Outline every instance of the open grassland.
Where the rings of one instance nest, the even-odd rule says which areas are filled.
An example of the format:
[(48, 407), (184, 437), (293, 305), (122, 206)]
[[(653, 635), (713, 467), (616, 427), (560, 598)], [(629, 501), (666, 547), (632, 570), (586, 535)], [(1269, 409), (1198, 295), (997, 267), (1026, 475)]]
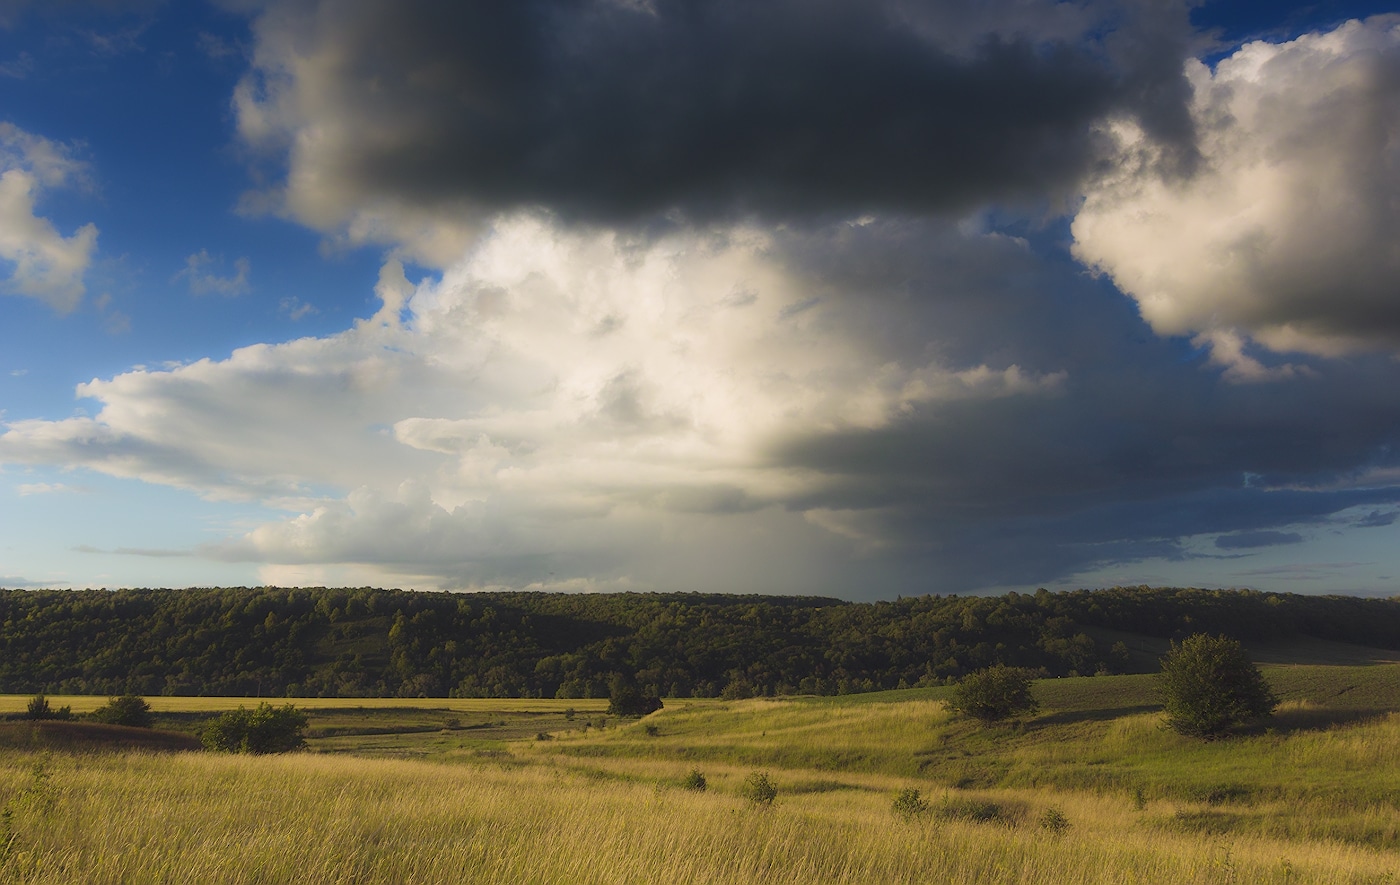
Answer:
[[(1394, 881), (1395, 853), (1332, 842), (1284, 840), (1252, 835), (1207, 838), (1160, 827), (1122, 798), (1012, 790), (957, 792), (961, 805), (950, 814), (927, 813), (905, 822), (891, 813), (889, 798), (901, 779), (859, 778), (846, 786), (796, 791), (800, 776), (779, 773), (780, 798), (774, 808), (758, 808), (734, 793), (739, 769), (716, 772), (716, 788), (698, 794), (643, 777), (617, 780), (545, 762), (448, 766), (418, 762), (303, 756), (264, 759), (186, 755), (111, 757), (12, 757), (0, 769), (0, 789), (12, 796), (2, 873), (7, 882), (278, 883), (536, 882), (541, 883), (1042, 883), (1377, 883)], [(1061, 836), (1039, 828), (1035, 822), (1052, 801), (1072, 823)], [(997, 815), (981, 822), (956, 810), (990, 808)]]
[[(0, 751), (0, 882), (31, 883), (486, 883), (1023, 883), (1050, 885), (1400, 882), (1400, 665), (1342, 666), (1270, 666), (1266, 672), (1285, 703), (1271, 722), (1224, 741), (1202, 743), (1162, 729), (1149, 676), (1046, 680), (1035, 686), (1042, 712), (1020, 723), (988, 727), (949, 718), (939, 688), (849, 696), (676, 703), (638, 722), (620, 723), (579, 702), (531, 702), (387, 701), (379, 708), (295, 701), (310, 710), (314, 752), (274, 758), (181, 753)], [(559, 726), (485, 744), (460, 736), (474, 720), (517, 722), (522, 732), (547, 721), (529, 716), (552, 716)], [(779, 792), (771, 808), (744, 798), (744, 781), (753, 771), (766, 771)], [(892, 807), (898, 793), (916, 788), (926, 805), (902, 817)], [(694, 769), (704, 774), (709, 788), (701, 793), (681, 786)], [(436, 725), (449, 708), (461, 721), (456, 729)], [(375, 734), (397, 715), (406, 731)], [(207, 714), (174, 704), (165, 715)]]
[[(191, 741), (213, 716), (241, 707), (251, 708), (264, 701), (276, 705), (290, 703), (309, 715), (308, 745), (313, 751), (401, 757), (423, 757), (503, 748), (510, 742), (534, 738), (541, 733), (584, 731), (606, 724), (607, 699), (403, 699), (397, 698), (347, 699), (274, 699), (152, 696), (146, 699), (153, 711), (156, 730), (176, 733), (167, 744), (181, 736)], [(12, 722), (0, 723), (0, 747), (31, 747), (36, 743), (27, 724)], [(108, 702), (106, 697), (76, 696), (49, 696), (52, 709), (69, 706), (74, 714), (89, 713)], [(31, 699), (26, 696), (0, 696), (0, 714), (19, 715)], [(60, 730), (57, 723), (46, 726)]]
[[(335, 710), (440, 710), (466, 714), (512, 712), (529, 712), (552, 713), (572, 708), (581, 713), (603, 713), (608, 707), (607, 699), (577, 699), (571, 700), (512, 698), (275, 698), (146, 696), (147, 703), (156, 713), (221, 713), (241, 707), (252, 707), (262, 702), (278, 705), (289, 702), (306, 711)], [(81, 695), (49, 695), (48, 699), (53, 709), (69, 705), (74, 713), (88, 713), (107, 703), (108, 697)], [(0, 714), (23, 712), (33, 695), (0, 695)]]

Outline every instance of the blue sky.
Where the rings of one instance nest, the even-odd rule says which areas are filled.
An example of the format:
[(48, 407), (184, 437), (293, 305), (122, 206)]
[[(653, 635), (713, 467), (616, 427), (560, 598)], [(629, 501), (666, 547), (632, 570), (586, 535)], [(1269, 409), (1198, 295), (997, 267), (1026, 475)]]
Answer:
[(811, 591), (850, 598), (1147, 583), (1393, 595), (1399, 591), (1400, 302), (1393, 291), (1400, 134), (1400, 10), (1387, 3), (877, 2), (692, 4), (678, 0), (529, 1), (500, 7), (364, 0), (0, 3), (0, 587), (345, 584), (447, 589)]

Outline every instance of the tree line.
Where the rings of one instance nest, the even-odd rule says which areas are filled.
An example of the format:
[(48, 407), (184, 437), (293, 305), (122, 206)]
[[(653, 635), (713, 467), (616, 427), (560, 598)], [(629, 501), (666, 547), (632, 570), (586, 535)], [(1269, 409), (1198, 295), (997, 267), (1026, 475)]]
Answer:
[(929, 595), (863, 604), (828, 598), (678, 593), (568, 594), (531, 593), (433, 593), (365, 588), (257, 588), (84, 590), (0, 590), (0, 693), (358, 697), (607, 697), (614, 679), (621, 676), (649, 695), (677, 697), (847, 693), (948, 683), (968, 673), (1000, 664), (1056, 675), (1124, 672), (1130, 666), (1126, 648), (1096, 635), (1102, 628), (1174, 639), (1203, 631), (1252, 640), (1310, 636), (1389, 648), (1400, 646), (1400, 600), (1184, 588), (1115, 587), (1103, 590), (976, 597)]

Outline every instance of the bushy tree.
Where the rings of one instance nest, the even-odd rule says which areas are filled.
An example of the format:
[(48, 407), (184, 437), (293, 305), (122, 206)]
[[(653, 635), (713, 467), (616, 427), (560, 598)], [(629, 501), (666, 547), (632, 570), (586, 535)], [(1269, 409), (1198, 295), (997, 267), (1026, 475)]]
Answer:
[(998, 665), (970, 673), (955, 686), (947, 703), (949, 708), (956, 713), (986, 722), (1000, 721), (1017, 715), (1036, 712), (1038, 706), (1031, 692), (1031, 685), (1036, 675), (1033, 670)]
[(260, 754), (287, 752), (305, 747), (304, 733), (308, 720), (306, 715), (290, 704), (276, 709), (266, 701), (251, 711), (241, 706), (236, 710), (225, 713), (210, 722), (201, 733), (201, 741), (208, 750)]
[(652, 693), (644, 692), (631, 680), (618, 674), (611, 680), (610, 687), (608, 714), (629, 717), (640, 717), (661, 709), (663, 705), (660, 698)]
[(1172, 645), (1168, 654), (1162, 658), (1159, 688), (1169, 727), (1184, 735), (1206, 738), (1219, 737), (1235, 726), (1270, 715), (1279, 702), (1262, 674), (1250, 660), (1239, 642), (1224, 636), (1215, 636), (1199, 633)]
[(91, 714), (92, 719), (101, 723), (144, 728), (151, 728), (153, 721), (150, 705), (142, 697), (132, 694), (127, 694), (119, 697), (111, 697), (106, 705), (100, 707)]

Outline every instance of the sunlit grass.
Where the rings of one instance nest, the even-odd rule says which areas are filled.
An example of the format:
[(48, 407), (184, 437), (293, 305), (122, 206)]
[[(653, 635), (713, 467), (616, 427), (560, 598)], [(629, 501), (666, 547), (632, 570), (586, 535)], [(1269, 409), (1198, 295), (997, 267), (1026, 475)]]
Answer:
[[(1325, 842), (1289, 842), (1252, 835), (1207, 838), (1151, 825), (1158, 808), (1136, 813), (1123, 799), (1028, 790), (974, 791), (966, 796), (1023, 809), (1020, 818), (995, 824), (949, 820), (930, 812), (906, 823), (891, 812), (893, 789), (903, 781), (866, 774), (848, 789), (794, 790), (811, 772), (779, 772), (779, 800), (771, 810), (753, 807), (738, 795), (728, 774), (702, 794), (650, 778), (660, 763), (644, 760), (633, 779), (606, 779), (558, 765), (442, 764), (305, 755), (276, 758), (187, 755), (74, 757), (13, 755), (0, 759), (0, 795), (9, 796), (11, 846), (0, 867), (5, 881), (33, 883), (636, 882), (717, 883), (1030, 883), (1036, 885), (1257, 882), (1322, 883), (1385, 882), (1395, 868), (1395, 853)], [(1038, 828), (1035, 817), (1052, 802), (1072, 824), (1062, 837)]]
[[(637, 723), (603, 716), (603, 701), (401, 700), (295, 700), (328, 735), (313, 742), (323, 751), (429, 754), (423, 762), (317, 752), (270, 758), (182, 754), (0, 752), (0, 802), (7, 813), (0, 836), (0, 882), (31, 883), (616, 883), (1028, 883), (1038, 885), (1273, 883), (1400, 883), (1400, 712), (1400, 685), (1386, 685), (1382, 668), (1295, 668), (1292, 696), (1269, 725), (1209, 744), (1164, 729), (1148, 676), (1053, 680), (1037, 684), (1043, 712), (1022, 722), (989, 727), (949, 717), (938, 688), (842, 697), (675, 703)], [(167, 715), (219, 712), (257, 699), (150, 698)], [(742, 797), (739, 787), (754, 770), (766, 771), (779, 791), (773, 808), (760, 809)], [(919, 789), (928, 809), (906, 820), (892, 810), (896, 794)], [(417, 733), (374, 734), (396, 711)], [(529, 739), (482, 741), (485, 724)], [(1060, 832), (1039, 825), (1052, 808), (1069, 826)], [(697, 768), (709, 787), (702, 793), (681, 786)], [(436, 729), (444, 711), (459, 713), (462, 727)], [(561, 726), (543, 741), (531, 732), (537, 722)], [(1365, 705), (1327, 702), (1363, 691)], [(3, 699), (21, 711), (28, 697)]]

